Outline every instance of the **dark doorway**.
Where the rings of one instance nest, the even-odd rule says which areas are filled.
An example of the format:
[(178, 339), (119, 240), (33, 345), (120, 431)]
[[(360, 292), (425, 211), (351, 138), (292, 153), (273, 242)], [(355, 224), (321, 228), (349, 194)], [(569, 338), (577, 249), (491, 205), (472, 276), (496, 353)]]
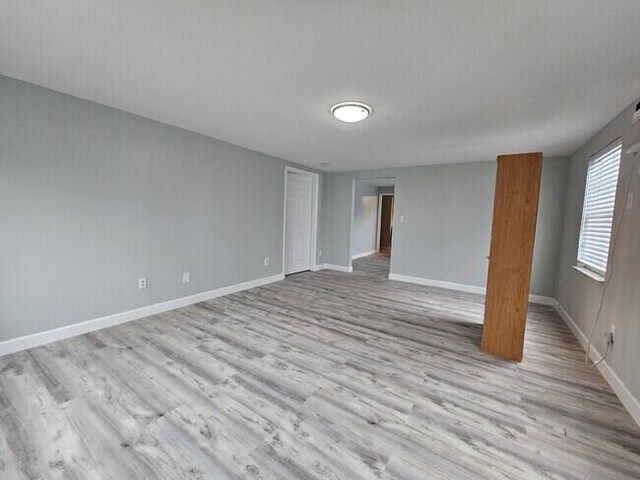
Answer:
[(394, 195), (382, 195), (381, 200), (380, 227), (380, 238), (379, 249), (381, 253), (387, 254), (391, 254), (392, 242)]

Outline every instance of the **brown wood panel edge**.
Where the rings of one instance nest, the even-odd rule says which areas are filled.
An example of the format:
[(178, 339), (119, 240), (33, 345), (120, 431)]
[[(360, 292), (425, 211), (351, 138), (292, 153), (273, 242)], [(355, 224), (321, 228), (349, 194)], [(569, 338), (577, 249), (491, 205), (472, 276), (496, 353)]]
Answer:
[(523, 353), (530, 282), (542, 169), (542, 152), (498, 155), (492, 225), (484, 325), (481, 349), (493, 355), (515, 361), (521, 361)]

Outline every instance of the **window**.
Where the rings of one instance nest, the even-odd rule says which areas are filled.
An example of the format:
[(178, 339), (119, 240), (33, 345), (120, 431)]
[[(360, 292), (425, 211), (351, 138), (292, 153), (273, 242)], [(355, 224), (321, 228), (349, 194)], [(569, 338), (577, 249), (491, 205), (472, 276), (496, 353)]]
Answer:
[(586, 185), (578, 252), (578, 264), (605, 277), (607, 269), (612, 228), (616, 193), (621, 155), (621, 143), (619, 139), (595, 155), (591, 158), (588, 165)]

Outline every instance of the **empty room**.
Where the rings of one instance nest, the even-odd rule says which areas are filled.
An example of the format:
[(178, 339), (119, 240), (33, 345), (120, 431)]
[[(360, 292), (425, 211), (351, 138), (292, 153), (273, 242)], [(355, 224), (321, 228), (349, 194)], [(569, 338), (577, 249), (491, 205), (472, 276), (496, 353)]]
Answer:
[(3, 0), (0, 4), (0, 479), (199, 480), (639, 480), (640, 474), (640, 4), (639, 0), (355, 0), (55, 1)]

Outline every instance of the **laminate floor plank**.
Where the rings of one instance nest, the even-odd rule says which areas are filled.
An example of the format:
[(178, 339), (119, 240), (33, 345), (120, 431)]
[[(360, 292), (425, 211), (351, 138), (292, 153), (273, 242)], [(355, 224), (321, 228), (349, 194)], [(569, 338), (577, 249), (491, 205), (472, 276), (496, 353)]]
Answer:
[(640, 478), (640, 430), (598, 372), (584, 364), (582, 349), (556, 313), (549, 307), (530, 305), (522, 364), (499, 360), (480, 351), (484, 297), (388, 280), (389, 256), (377, 254), (354, 261), (353, 274), (326, 271), (302, 273), (278, 282), (0, 358), (0, 479), (290, 479), (473, 480), (477, 479), (576, 480), (628, 480)]
[(379, 252), (359, 259), (353, 260), (353, 269), (355, 274), (374, 277), (387, 278), (390, 270), (390, 254)]

